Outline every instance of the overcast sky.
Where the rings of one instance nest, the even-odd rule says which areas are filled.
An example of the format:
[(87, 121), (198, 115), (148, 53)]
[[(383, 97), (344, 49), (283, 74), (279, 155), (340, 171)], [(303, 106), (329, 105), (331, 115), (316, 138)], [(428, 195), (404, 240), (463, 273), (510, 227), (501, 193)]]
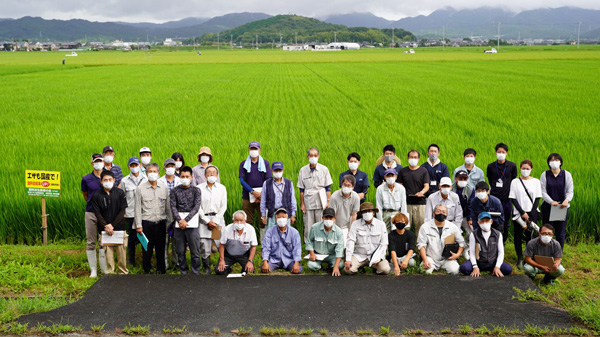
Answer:
[(426, 15), (437, 9), (447, 6), (459, 9), (487, 6), (500, 7), (514, 11), (551, 7), (569, 6), (593, 9), (600, 9), (600, 1), (596, 0), (464, 0), (323, 0), (210, 0), (181, 0), (175, 1), (153, 0), (2, 0), (2, 9), (0, 17), (9, 18), (19, 18), (25, 16), (38, 16), (47, 19), (73, 19), (78, 18), (95, 21), (162, 22), (190, 17), (210, 17), (237, 12), (261, 12), (274, 15), (279, 14), (295, 14), (316, 17), (322, 17), (332, 14), (368, 11), (391, 20), (396, 20), (407, 16)]

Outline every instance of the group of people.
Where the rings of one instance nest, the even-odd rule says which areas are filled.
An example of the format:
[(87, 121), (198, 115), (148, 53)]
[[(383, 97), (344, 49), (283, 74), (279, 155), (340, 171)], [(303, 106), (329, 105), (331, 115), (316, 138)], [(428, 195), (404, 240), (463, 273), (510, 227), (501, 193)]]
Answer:
[[(153, 161), (150, 147), (140, 148), (139, 157), (129, 157), (127, 177), (114, 162), (115, 152), (111, 145), (91, 157), (92, 172), (82, 178), (81, 190), (87, 203), (85, 215), (88, 260), (92, 277), (96, 277), (98, 260), (103, 273), (114, 273), (116, 250), (118, 273), (128, 274), (127, 263), (135, 265), (135, 248), (140, 239), (147, 245), (143, 251), (143, 270), (148, 273), (152, 270), (151, 258), (156, 253), (156, 273), (165, 273), (170, 263), (184, 274), (189, 272), (185, 251), (190, 250), (191, 273), (211, 273), (210, 255), (219, 251), (219, 262), (214, 268), (215, 274), (229, 274), (234, 263), (239, 263), (244, 273), (254, 273), (254, 258), (260, 237), (262, 249), (262, 273), (284, 268), (293, 273), (302, 273), (301, 259), (307, 259), (307, 267), (313, 270), (325, 268), (336, 277), (342, 270), (351, 275), (368, 265), (379, 274), (399, 274), (420, 259), (422, 269), (429, 273), (442, 269), (451, 274), (461, 273), (476, 277), (484, 270), (500, 277), (512, 273), (512, 267), (504, 261), (504, 247), (512, 219), (517, 267), (532, 277), (539, 273), (545, 273), (545, 282), (550, 283), (565, 271), (560, 262), (564, 245), (569, 203), (573, 197), (573, 181), (570, 173), (562, 169), (562, 157), (554, 152), (547, 157), (548, 168), (539, 179), (532, 177), (533, 163), (524, 159), (519, 165), (507, 160), (508, 146), (500, 142), (495, 148), (497, 160), (487, 166), (486, 174), (474, 164), (477, 152), (471, 148), (464, 150), (464, 163), (452, 172), (440, 160), (440, 147), (434, 143), (429, 146), (426, 160), (422, 164), (420, 151), (410, 150), (407, 156), (408, 166), (403, 168), (393, 145), (385, 145), (374, 170), (375, 204), (365, 201), (370, 187), (368, 175), (360, 170), (361, 156), (354, 151), (347, 156), (348, 170), (339, 174), (337, 191), (332, 191), (333, 182), (329, 169), (319, 162), (320, 154), (317, 148), (307, 150), (307, 164), (300, 169), (297, 179), (304, 230), (303, 239), (295, 227), (298, 208), (293, 181), (284, 175), (284, 164), (279, 161), (270, 163), (261, 156), (261, 143), (254, 141), (248, 144), (248, 156), (239, 164), (239, 180), (242, 190), (242, 209), (232, 213), (232, 223), (226, 226), (227, 188), (221, 184), (219, 170), (213, 163), (212, 150), (207, 147), (200, 148), (195, 167), (186, 166), (182, 153), (175, 153), (163, 162), (162, 168)], [(122, 244), (102, 244), (101, 237), (108, 238), (118, 231), (124, 235)], [(549, 215), (558, 208), (567, 215), (558, 219)], [(457, 261), (462, 255), (466, 260), (461, 266)], [(308, 254), (302, 257), (302, 241)], [(100, 237), (99, 251), (97, 259), (96, 244)], [(553, 259), (553, 266), (546, 264), (547, 258)], [(173, 253), (169, 261), (169, 242)]]

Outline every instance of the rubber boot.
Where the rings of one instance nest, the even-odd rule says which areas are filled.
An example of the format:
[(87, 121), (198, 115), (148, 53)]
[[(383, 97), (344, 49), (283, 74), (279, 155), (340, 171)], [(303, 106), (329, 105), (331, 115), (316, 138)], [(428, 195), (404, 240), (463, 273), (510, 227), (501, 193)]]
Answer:
[(519, 270), (523, 270), (524, 266), (524, 262), (522, 258), (520, 257), (519, 256), (517, 263), (517, 267)]
[(207, 275), (211, 273), (210, 266), (210, 256), (209, 258), (203, 259), (202, 260), (203, 265), (204, 269), (203, 274), (205, 274)]
[(106, 274), (107, 270), (107, 264), (106, 260), (105, 249), (100, 247), (98, 255), (99, 261), (100, 271), (104, 274)]
[(97, 276), (97, 268), (96, 251), (94, 250), (86, 250), (88, 261), (89, 266), (91, 271), (89, 277), (94, 278), (98, 277)]

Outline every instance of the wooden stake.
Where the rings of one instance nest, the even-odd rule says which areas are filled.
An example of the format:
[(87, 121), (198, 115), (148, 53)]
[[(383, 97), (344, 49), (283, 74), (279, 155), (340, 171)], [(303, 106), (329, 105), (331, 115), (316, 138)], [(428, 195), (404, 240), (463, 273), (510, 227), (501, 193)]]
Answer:
[(42, 221), (43, 241), (43, 245), (47, 246), (47, 223), (46, 204), (46, 198), (44, 197), (42, 197)]

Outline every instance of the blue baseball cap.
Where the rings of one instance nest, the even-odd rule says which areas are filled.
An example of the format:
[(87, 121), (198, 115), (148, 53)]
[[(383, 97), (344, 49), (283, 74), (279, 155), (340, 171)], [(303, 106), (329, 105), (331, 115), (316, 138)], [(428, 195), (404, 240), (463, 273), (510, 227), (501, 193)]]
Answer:
[(261, 147), (259, 142), (257, 141), (251, 141), (249, 144), (249, 148), (255, 148), (260, 149)]
[(283, 163), (278, 161), (277, 162), (273, 162), (272, 166), (272, 170), (283, 170), (284, 168)]
[(398, 174), (397, 171), (393, 168), (389, 168), (387, 169), (386, 169), (384, 173), (384, 177), (390, 174), (396, 175)]
[(140, 161), (138, 157), (130, 157), (128, 162), (128, 166), (130, 166), (132, 164), (138, 164), (139, 166), (140, 162)]
[(490, 213), (486, 212), (481, 212), (478, 217), (478, 219), (481, 219), (488, 218), (492, 219), (492, 215), (491, 217)]

